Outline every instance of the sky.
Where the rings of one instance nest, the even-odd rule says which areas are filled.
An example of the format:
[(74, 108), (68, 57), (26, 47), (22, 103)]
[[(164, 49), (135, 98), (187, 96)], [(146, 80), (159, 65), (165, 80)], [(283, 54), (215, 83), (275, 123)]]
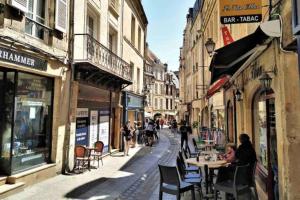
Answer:
[(179, 66), (179, 49), (182, 45), (183, 37), (183, 31), (185, 27), (186, 21), (186, 16), (188, 12), (188, 7), (193, 7), (195, 0), (142, 0), (143, 5), (149, 22), (147, 30), (147, 40), (149, 47), (158, 57), (163, 63), (168, 63), (168, 69), (174, 71), (178, 70)]

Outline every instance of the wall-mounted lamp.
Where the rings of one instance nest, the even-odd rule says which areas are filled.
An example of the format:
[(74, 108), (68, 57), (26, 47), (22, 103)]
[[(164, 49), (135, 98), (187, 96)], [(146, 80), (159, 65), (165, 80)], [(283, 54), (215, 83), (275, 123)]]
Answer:
[(272, 89), (271, 88), (272, 78), (269, 74), (273, 75), (271, 76), (276, 76), (277, 74), (277, 69), (276, 65), (275, 65), (272, 70), (268, 71), (263, 71), (260, 77), (259, 78), (259, 82), (260, 80), (262, 87), (263, 85), (263, 89), (268, 90)]
[(215, 44), (216, 45), (214, 41), (213, 42), (212, 38), (208, 38), (207, 42), (205, 44), (206, 49), (210, 57), (211, 57), (215, 54), (215, 50), (214, 52), (215, 48)]
[(259, 79), (261, 83), (261, 84), (265, 90), (267, 90), (271, 89), (272, 78), (269, 76), (267, 72), (264, 72), (260, 77)]
[(235, 97), (237, 101), (242, 101), (242, 94), (238, 88), (235, 93)]

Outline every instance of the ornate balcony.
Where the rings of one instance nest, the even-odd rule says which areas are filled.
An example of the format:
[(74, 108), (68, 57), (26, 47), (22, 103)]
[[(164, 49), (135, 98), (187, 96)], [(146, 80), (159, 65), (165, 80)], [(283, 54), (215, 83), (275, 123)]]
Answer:
[(113, 76), (116, 76), (126, 81), (131, 83), (132, 79), (131, 74), (132, 76), (130, 65), (123, 60), (98, 41), (91, 36), (87, 34), (75, 34), (74, 39), (74, 63), (76, 64), (83, 63), (87, 63), (94, 66), (103, 71)]

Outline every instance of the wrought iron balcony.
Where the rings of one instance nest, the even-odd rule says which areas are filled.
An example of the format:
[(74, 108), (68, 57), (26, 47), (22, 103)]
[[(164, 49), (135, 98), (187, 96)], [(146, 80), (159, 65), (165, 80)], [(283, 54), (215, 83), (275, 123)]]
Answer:
[(88, 63), (97, 67), (102, 70), (126, 80), (126, 81), (132, 82), (132, 74), (131, 69), (129, 64), (123, 60), (102, 44), (98, 41), (88, 34), (75, 34), (74, 39), (74, 63)]

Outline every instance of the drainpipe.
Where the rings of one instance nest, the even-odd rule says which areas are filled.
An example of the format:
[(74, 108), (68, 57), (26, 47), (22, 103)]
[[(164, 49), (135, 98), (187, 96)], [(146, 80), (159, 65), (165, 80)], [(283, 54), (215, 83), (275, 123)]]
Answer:
[(237, 146), (237, 119), (236, 112), (237, 114), (236, 103), (236, 99), (234, 91), (233, 90), (233, 94), (234, 102), (233, 100), (234, 106), (233, 104), (234, 108), (234, 138), (235, 136), (234, 141)]
[(62, 173), (64, 174), (71, 171), (69, 167), (69, 158), (70, 144), (71, 124), (72, 123), (71, 116), (71, 105), (72, 107), (71, 100), (73, 95), (72, 84), (73, 80), (74, 82), (74, 69), (73, 58), (74, 54), (73, 50), (74, 40), (74, 8), (75, 10), (74, 4), (74, 0), (69, 0), (70, 4), (69, 8), (71, 8), (69, 11), (69, 17), (70, 15), (69, 22), (69, 37), (68, 50), (68, 54), (70, 66), (70, 70), (71, 76), (70, 74), (69, 89), (69, 94), (68, 111), (66, 127), (66, 131), (64, 139), (63, 156)]

